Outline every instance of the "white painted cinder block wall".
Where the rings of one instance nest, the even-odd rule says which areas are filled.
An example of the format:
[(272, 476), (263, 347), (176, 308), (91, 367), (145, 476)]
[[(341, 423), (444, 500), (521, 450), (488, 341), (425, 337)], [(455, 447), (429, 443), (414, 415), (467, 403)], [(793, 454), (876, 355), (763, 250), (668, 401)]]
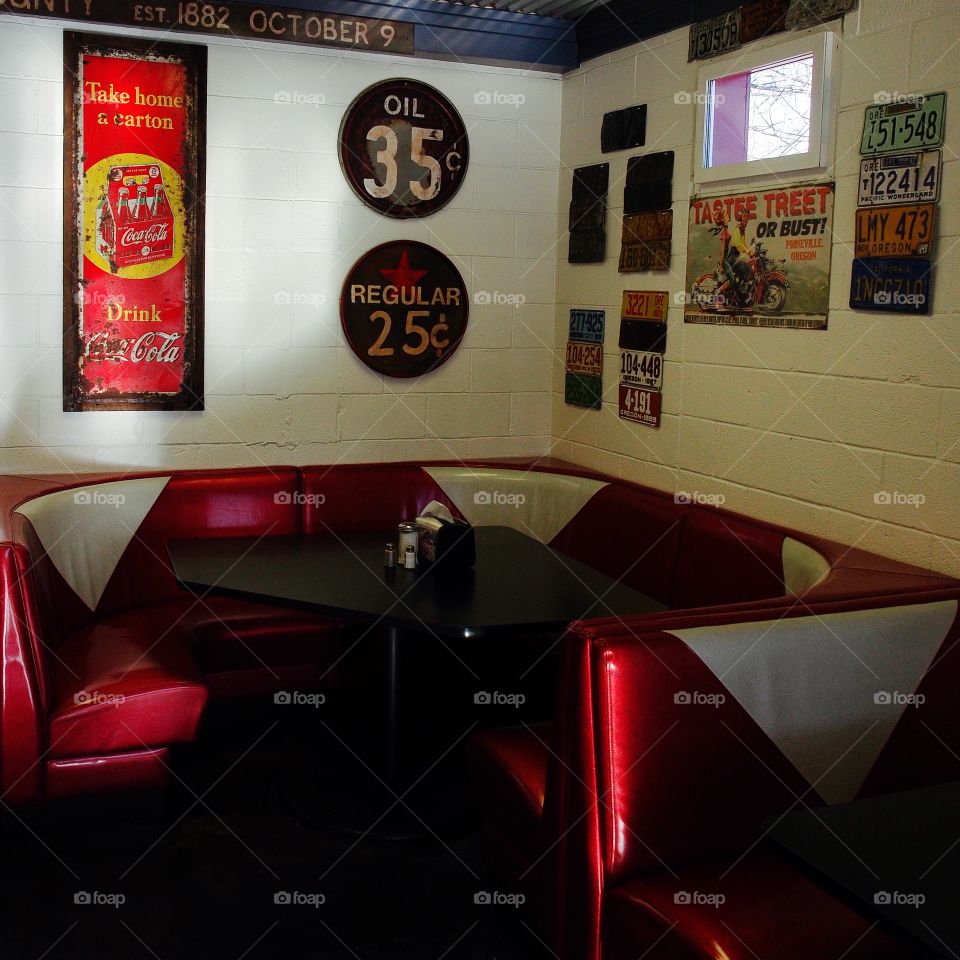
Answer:
[[(186, 414), (160, 412), (63, 414), (61, 405), (62, 283), (62, 25), (0, 15), (0, 472), (87, 470), (107, 467), (214, 466), (544, 453), (549, 445), (551, 366), (553, 352), (561, 84), (559, 78), (517, 71), (332, 52), (279, 44), (209, 42), (206, 282), (206, 411)], [(390, 380), (367, 370), (345, 345), (338, 318), (338, 296), (345, 272), (364, 251), (393, 237), (427, 241), (452, 257), (472, 293), (523, 297), (524, 304), (473, 304), (465, 342), (439, 372), (415, 382)], [(337, 135), (344, 109), (361, 90), (387, 76), (410, 76), (442, 89), (463, 115), (471, 137), (471, 165), (462, 188), (449, 207), (422, 221), (391, 221), (362, 207), (338, 168)], [(478, 90), (519, 95), (521, 103), (476, 104)], [(312, 102), (277, 102), (286, 95)]]
[[(565, 406), (562, 393), (563, 359), (554, 363), (554, 453), (664, 490), (723, 494), (727, 507), (960, 576), (960, 61), (957, 56), (960, 14), (956, 0), (861, 0), (860, 10), (843, 21), (838, 131), (836, 141), (836, 220), (829, 329), (825, 332), (683, 325), (682, 307), (670, 307), (661, 428), (656, 430), (619, 420), (617, 413), (619, 303), (622, 289), (684, 289), (686, 228), (695, 123), (695, 107), (674, 102), (678, 91), (696, 91), (696, 64), (686, 63), (687, 31), (682, 29), (585, 64), (563, 82), (560, 199), (569, 201), (573, 167), (611, 160), (607, 260), (601, 265), (569, 266), (562, 256), (557, 277), (557, 344), (562, 346), (572, 305), (607, 308), (603, 410), (591, 412)], [(940, 205), (932, 314), (922, 319), (848, 310), (859, 140), (864, 110), (877, 91), (928, 92), (948, 90), (943, 196)], [(617, 274), (626, 159), (633, 153), (675, 150), (673, 255), (670, 273)], [(598, 147), (602, 113), (636, 103), (648, 103), (647, 139), (644, 149), (602, 156)], [(923, 506), (875, 504), (878, 491), (924, 495)]]

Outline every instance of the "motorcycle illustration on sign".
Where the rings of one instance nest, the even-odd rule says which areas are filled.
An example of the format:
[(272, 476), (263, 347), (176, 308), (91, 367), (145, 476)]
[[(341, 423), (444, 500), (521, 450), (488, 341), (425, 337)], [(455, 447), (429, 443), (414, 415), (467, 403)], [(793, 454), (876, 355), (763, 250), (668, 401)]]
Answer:
[(745, 326), (826, 329), (828, 308), (834, 186), (830, 183), (774, 189), (768, 191), (691, 199), (689, 215), (685, 322)]

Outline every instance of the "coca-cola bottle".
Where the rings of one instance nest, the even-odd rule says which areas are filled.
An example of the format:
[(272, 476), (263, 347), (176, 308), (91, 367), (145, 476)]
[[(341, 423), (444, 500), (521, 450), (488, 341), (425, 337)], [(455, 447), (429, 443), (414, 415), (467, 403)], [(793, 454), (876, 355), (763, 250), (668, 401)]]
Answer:
[(117, 215), (118, 223), (121, 227), (126, 224), (130, 218), (129, 197), (129, 190), (125, 187), (119, 189), (118, 193), (117, 208)]
[(149, 213), (147, 203), (147, 187), (144, 185), (138, 186), (136, 207), (134, 213), (134, 219), (138, 221), (143, 221), (149, 218)]
[(154, 218), (166, 217), (170, 215), (170, 208), (165, 193), (164, 186), (158, 183), (155, 187), (152, 213)]
[(114, 240), (114, 225), (110, 214), (106, 194), (101, 199), (96, 212), (96, 220), (99, 231), (101, 243), (104, 248), (108, 248), (112, 247)]

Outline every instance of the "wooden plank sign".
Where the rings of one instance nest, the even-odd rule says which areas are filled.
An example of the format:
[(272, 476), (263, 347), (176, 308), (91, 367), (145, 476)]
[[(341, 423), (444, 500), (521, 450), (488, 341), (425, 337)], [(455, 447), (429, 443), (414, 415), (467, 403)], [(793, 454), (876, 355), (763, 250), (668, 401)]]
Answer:
[(198, 410), (203, 408), (203, 214), (205, 146), (206, 48), (199, 45), (170, 45), (141, 40), (67, 33), (65, 37), (64, 238), (64, 411), (134, 409)]
[(143, 3), (137, 0), (4, 0), (0, 4), (0, 12), (41, 17), (52, 17), (89, 25), (102, 24), (201, 34), (217, 38), (229, 37), (294, 43), (359, 51), (410, 55), (414, 53), (415, 23), (354, 16), (271, 4), (184, 2)]

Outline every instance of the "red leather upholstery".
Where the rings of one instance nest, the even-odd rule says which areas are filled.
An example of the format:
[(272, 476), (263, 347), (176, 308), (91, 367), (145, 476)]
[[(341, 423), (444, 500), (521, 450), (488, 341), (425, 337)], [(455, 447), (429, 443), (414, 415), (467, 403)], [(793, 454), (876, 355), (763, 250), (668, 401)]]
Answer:
[(545, 925), (546, 891), (545, 872), (547, 865), (543, 829), (543, 814), (549, 755), (547, 742), (550, 735), (549, 725), (530, 726), (479, 732), (471, 742), (471, 774), (474, 796), (481, 800), (484, 813), (483, 823), (487, 854), (502, 892), (525, 896), (524, 911), (536, 924)]
[(783, 533), (758, 522), (741, 519), (727, 512), (698, 506), (686, 507), (687, 514), (670, 607), (685, 608), (759, 600), (784, 595), (782, 557)]
[(326, 467), (306, 467), (302, 469), (304, 499), (303, 516), (304, 532), (313, 534), (336, 533), (393, 533), (400, 519), (413, 520), (431, 500), (437, 500), (450, 508), (454, 517), (462, 518), (462, 514), (426, 471), (420, 466), (401, 463), (385, 464), (342, 465)]
[(169, 748), (163, 747), (149, 750), (137, 750), (97, 756), (51, 760), (46, 766), (46, 797), (51, 800), (68, 798), (81, 795), (119, 791), (160, 789), (168, 782), (170, 765)]
[(176, 582), (169, 564), (165, 544), (170, 540), (195, 537), (266, 536), (298, 533), (301, 528), (301, 513), (297, 498), (301, 487), (298, 470), (278, 467), (192, 473), (173, 476), (141, 524), (108, 583), (97, 609), (98, 616), (106, 616), (136, 607), (183, 599), (183, 592)]
[(839, 901), (777, 856), (764, 850), (750, 853), (740, 861), (716, 861), (681, 870), (675, 876), (667, 871), (637, 878), (611, 891), (604, 901), (602, 940), (603, 960), (636, 960), (640, 955), (650, 960), (768, 960), (811, 960), (815, 958), (842, 958), (849, 960), (920, 960), (924, 953), (886, 935), (871, 922)]
[(207, 697), (207, 688), (183, 641), (182, 633), (170, 627), (179, 611), (159, 607), (130, 611), (105, 619), (72, 635), (59, 647), (51, 665), (51, 706), (49, 716), (49, 758), (74, 757), (143, 749), (188, 741), (194, 737)]
[(0, 796), (7, 805), (23, 804), (37, 798), (41, 789), (41, 767), (39, 761), (46, 728), (42, 681), (45, 675), (39, 630), (28, 584), (29, 557), (23, 546), (0, 542), (0, 642), (2, 646), (0, 662)]
[(667, 496), (620, 484), (611, 484), (599, 490), (551, 542), (553, 547), (666, 604), (670, 604), (686, 511)]

